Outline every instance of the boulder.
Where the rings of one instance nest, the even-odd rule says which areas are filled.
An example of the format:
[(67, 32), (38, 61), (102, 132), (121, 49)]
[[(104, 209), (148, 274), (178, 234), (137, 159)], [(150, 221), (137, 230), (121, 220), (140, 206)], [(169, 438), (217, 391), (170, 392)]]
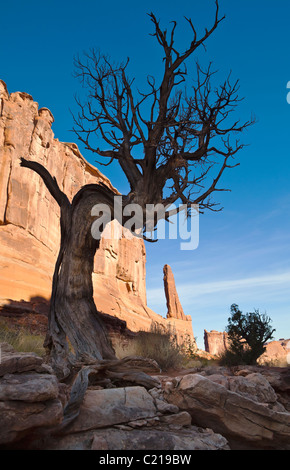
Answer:
[(163, 423), (165, 423), (170, 426), (179, 426), (183, 427), (183, 426), (187, 427), (191, 426), (191, 420), (192, 422), (191, 416), (187, 411), (183, 411), (175, 414), (167, 415), (161, 417), (160, 420)]
[(62, 421), (63, 415), (63, 408), (61, 403), (58, 399), (42, 402), (8, 401), (0, 401), (0, 445), (16, 442), (28, 435), (38, 430), (39, 434), (51, 427), (58, 425)]
[(229, 442), (232, 449), (264, 448), (275, 449), (290, 449), (290, 412), (277, 412), (257, 401), (259, 394), (253, 399), (248, 397), (248, 393), (251, 388), (250, 384), (246, 392), (243, 381), (241, 394), (237, 385), (233, 380), (233, 386), (236, 391), (230, 390), (225, 386), (199, 374), (190, 374), (182, 377), (174, 388), (167, 388), (166, 400), (176, 405), (181, 409), (187, 411), (191, 414), (193, 424), (204, 427), (210, 427), (214, 432), (222, 434)]
[(34, 403), (35, 402), (43, 402), (48, 400), (57, 399), (59, 392), (59, 388), (57, 379), (54, 375), (46, 374), (42, 374), (30, 372), (31, 373), (13, 374), (7, 374), (0, 379), (0, 401), (22, 401)]
[(17, 352), (5, 349), (5, 344), (1, 343), (0, 346), (1, 355), (0, 368), (0, 377), (4, 376), (5, 374), (9, 374), (25, 372), (33, 370), (38, 370), (42, 367), (43, 359), (34, 353), (25, 353)]
[(276, 392), (277, 393), (288, 393), (290, 396), (290, 367), (282, 368), (270, 367), (261, 367), (259, 369), (261, 373), (267, 380), (271, 385)]
[(0, 445), (17, 442), (37, 429), (40, 433), (44, 430), (60, 424), (63, 418), (63, 404), (60, 398), (62, 391), (57, 379), (48, 365), (44, 364), (42, 358), (33, 353), (22, 353), (16, 352), (8, 343), (0, 343), (1, 356), (0, 365)]
[(250, 378), (254, 374), (261, 374), (265, 378), (277, 395), (277, 399), (279, 403), (279, 407), (283, 406), (286, 411), (290, 412), (290, 367), (279, 367), (257, 366), (248, 366), (246, 367), (239, 367), (237, 371), (236, 370), (236, 375), (241, 375), (245, 377)]
[(249, 374), (245, 377), (238, 376), (229, 378), (229, 390), (240, 394), (244, 396), (257, 402), (270, 404), (274, 404), (277, 400), (277, 396), (274, 390), (271, 386), (267, 380), (262, 374), (258, 373)]
[(273, 388), (265, 377), (260, 373), (250, 373), (245, 377), (240, 375), (236, 376), (226, 376), (218, 374), (213, 374), (207, 376), (210, 380), (223, 386), (227, 389), (231, 391), (239, 394), (255, 401), (262, 403), (269, 404), (273, 404), (277, 402), (277, 396)]
[(84, 431), (92, 429), (102, 428), (135, 420), (140, 419), (153, 417), (156, 413), (156, 408), (153, 399), (144, 387), (136, 386), (134, 387), (117, 388), (98, 390), (87, 390), (83, 402), (81, 406), (79, 415), (75, 421), (67, 428), (66, 432), (72, 433)]

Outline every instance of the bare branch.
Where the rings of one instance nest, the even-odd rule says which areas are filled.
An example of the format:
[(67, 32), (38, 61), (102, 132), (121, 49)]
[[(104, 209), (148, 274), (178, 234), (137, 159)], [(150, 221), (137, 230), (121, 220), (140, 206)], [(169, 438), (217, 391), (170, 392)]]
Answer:
[[(153, 76), (147, 74), (147, 91), (141, 91), (136, 88), (135, 81), (127, 75), (129, 59), (116, 65), (106, 56), (101, 55), (93, 50), (82, 60), (76, 59), (77, 75), (88, 91), (88, 98), (83, 105), (78, 99), (79, 113), (74, 119), (75, 131), (86, 148), (107, 160), (105, 166), (117, 160), (128, 179), (130, 191), (126, 197), (127, 203), (136, 202), (141, 205), (180, 201), (189, 208), (191, 204), (199, 203), (202, 209), (219, 210), (211, 198), (213, 193), (225, 190), (217, 187), (225, 169), (237, 166), (232, 160), (243, 147), (237, 137), (252, 124), (253, 120), (242, 123), (237, 119), (232, 118), (239, 102), (239, 80), (232, 81), (231, 74), (217, 87), (217, 72), (213, 70), (211, 62), (204, 70), (196, 60), (196, 77), (189, 90), (186, 62), (207, 40), (214, 32), (224, 18), (220, 16), (218, 0), (215, 0), (215, 16), (211, 26), (199, 36), (191, 19), (185, 16), (185, 20), (192, 34), (192, 39), (182, 51), (177, 49), (175, 38), (177, 27), (176, 21), (171, 22), (170, 30), (162, 29), (160, 22), (153, 13), (148, 14), (154, 28), (152, 35), (163, 50), (163, 73), (159, 85)], [(104, 143), (104, 149), (96, 136)]]
[(20, 159), (21, 161), (20, 166), (28, 168), (36, 172), (41, 177), (47, 188), (52, 196), (56, 201), (61, 208), (65, 208), (70, 207), (70, 202), (66, 195), (60, 189), (57, 182), (56, 178), (51, 176), (47, 169), (37, 162), (28, 160), (22, 157)]

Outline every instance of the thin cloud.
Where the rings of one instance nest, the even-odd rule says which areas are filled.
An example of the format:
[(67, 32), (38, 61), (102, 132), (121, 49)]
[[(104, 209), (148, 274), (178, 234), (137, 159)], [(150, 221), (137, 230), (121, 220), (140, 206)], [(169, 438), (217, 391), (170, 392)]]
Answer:
[[(261, 288), (282, 289), (287, 288), (290, 293), (290, 271), (282, 273), (238, 279), (230, 279), (225, 280), (200, 283), (186, 283), (178, 287), (178, 293), (182, 302), (187, 304), (195, 299), (206, 295), (219, 294), (228, 292), (247, 291), (254, 289)], [(147, 296), (150, 303), (160, 303), (160, 301), (164, 299), (164, 292), (162, 288), (149, 288), (147, 291)]]
[[(227, 280), (196, 284), (194, 286), (194, 292), (192, 292), (192, 284), (183, 285), (180, 289), (180, 295), (187, 294), (190, 288), (190, 294), (191, 298), (195, 296), (199, 296), (205, 294), (209, 294), (218, 293), (226, 291), (234, 291), (242, 289), (247, 289), (260, 287), (275, 286), (281, 286), (290, 283), (290, 272), (283, 273), (271, 275), (259, 276), (241, 279), (233, 280)], [(288, 288), (290, 287), (288, 284)]]

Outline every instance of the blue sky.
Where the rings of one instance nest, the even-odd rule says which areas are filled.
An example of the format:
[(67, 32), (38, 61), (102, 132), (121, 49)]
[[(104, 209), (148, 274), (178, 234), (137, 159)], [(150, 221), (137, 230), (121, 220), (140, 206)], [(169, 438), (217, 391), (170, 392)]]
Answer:
[[(254, 113), (258, 122), (243, 135), (244, 142), (249, 144), (239, 155), (240, 166), (224, 174), (223, 183), (231, 192), (217, 194), (216, 198), (225, 207), (222, 213), (206, 213), (200, 217), (199, 247), (192, 251), (180, 251), (180, 240), (164, 240), (147, 246), (147, 287), (148, 305), (163, 316), (167, 313), (163, 288), (163, 267), (166, 263), (172, 266), (180, 298), (185, 312), (192, 316), (193, 327), (199, 346), (203, 348), (203, 329), (224, 331), (232, 302), (237, 303), (244, 312), (259, 309), (270, 316), (276, 329), (275, 338), (290, 338), (289, 306), (290, 302), (290, 107), (286, 99), (288, 91), (286, 87), (290, 77), (290, 0), (220, 0), (221, 13), (227, 16), (207, 44), (207, 50), (198, 57), (203, 62), (212, 61), (223, 79), (232, 69), (232, 77), (240, 79), (240, 94), (246, 98), (240, 105), (236, 115), (244, 122)], [(9, 91), (27, 91), (42, 106), (49, 107), (55, 118), (53, 129), (56, 137), (62, 141), (77, 141), (71, 130), (73, 125), (70, 110), (75, 110), (74, 95), (81, 89), (73, 74), (73, 57), (92, 47), (97, 47), (117, 61), (130, 56), (130, 70), (140, 85), (147, 74), (158, 74), (161, 52), (151, 35), (152, 26), (146, 13), (153, 11), (165, 28), (171, 20), (178, 20), (178, 41), (185, 46), (192, 37), (183, 17), (190, 17), (199, 30), (211, 24), (214, 11), (214, 0), (186, 0), (181, 2), (160, 0), (139, 2), (131, 0), (104, 2), (94, 0), (74, 1), (60, 1), (12, 0), (1, 4), (0, 78), (6, 82)], [(101, 169), (121, 192), (127, 192), (127, 184), (119, 169), (114, 166)], [(94, 157), (79, 144), (80, 149), (87, 160), (94, 163)]]

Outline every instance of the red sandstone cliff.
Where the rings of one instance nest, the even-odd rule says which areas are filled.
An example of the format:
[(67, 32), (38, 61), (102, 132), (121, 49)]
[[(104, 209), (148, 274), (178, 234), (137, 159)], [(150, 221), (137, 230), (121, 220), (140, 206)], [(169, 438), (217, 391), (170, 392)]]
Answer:
[[(12, 301), (29, 300), (38, 296), (49, 300), (53, 269), (59, 246), (59, 208), (48, 192), (38, 175), (20, 167), (20, 156), (39, 162), (44, 165), (57, 180), (60, 187), (70, 199), (85, 184), (101, 181), (113, 189), (111, 183), (99, 170), (88, 163), (80, 153), (76, 144), (59, 142), (54, 136), (51, 126), (54, 120), (50, 111), (46, 108), (39, 109), (38, 105), (29, 94), (20, 92), (8, 93), (5, 83), (0, 80), (0, 273), (0, 305), (8, 304)], [(148, 308), (146, 300), (146, 252), (143, 240), (122, 238), (118, 240), (103, 240), (95, 258), (93, 278), (95, 303), (100, 311), (126, 321), (128, 328), (134, 331), (150, 328), (152, 320), (165, 325), (170, 321), (179, 335), (193, 335), (191, 322), (178, 318), (165, 319)]]

